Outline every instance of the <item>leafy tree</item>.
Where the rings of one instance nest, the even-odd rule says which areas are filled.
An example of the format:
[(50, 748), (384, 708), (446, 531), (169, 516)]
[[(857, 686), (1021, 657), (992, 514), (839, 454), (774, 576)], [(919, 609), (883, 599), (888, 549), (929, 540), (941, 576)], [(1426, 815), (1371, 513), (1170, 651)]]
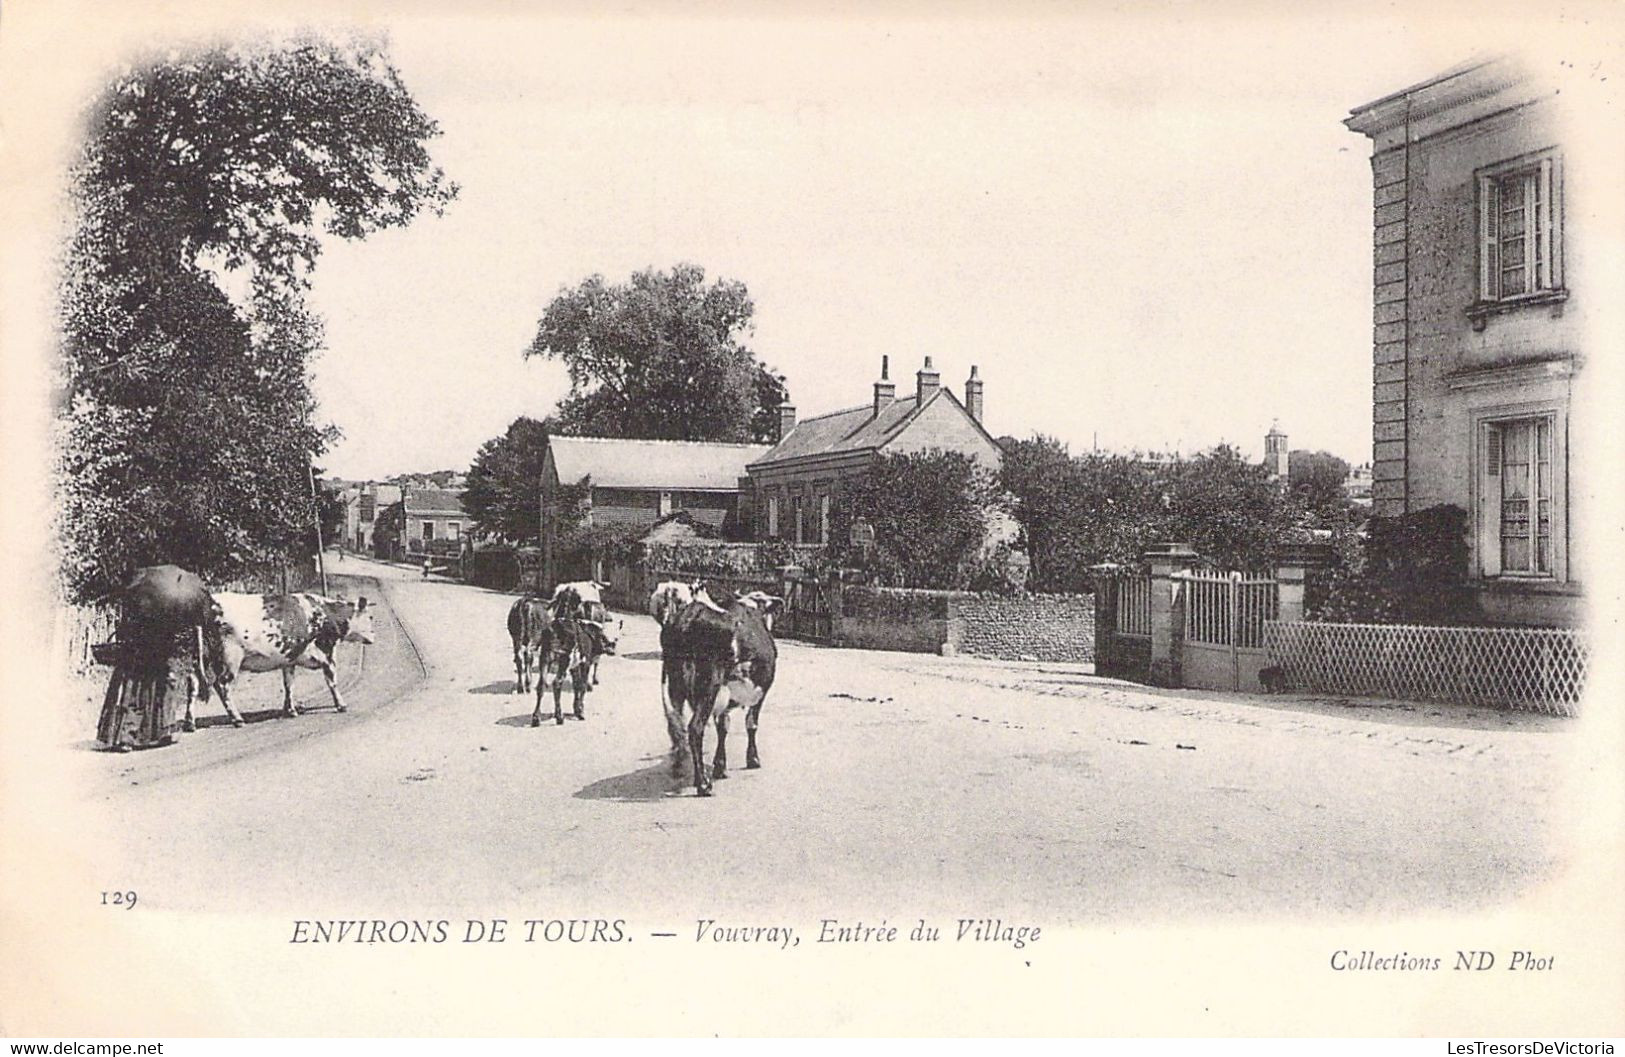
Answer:
[(743, 283), (719, 278), (707, 287), (702, 267), (681, 263), (668, 272), (640, 271), (624, 284), (612, 284), (595, 274), (574, 288), (562, 290), (546, 308), (525, 355), (563, 361), (573, 387), (552, 416), (560, 433), (662, 439), (725, 441), (771, 440), (778, 421), (773, 410), (786, 395), (782, 380), (760, 362), (743, 342), (751, 331), (754, 306)]
[(284, 557), (303, 542), (311, 518), (307, 465), (334, 435), (315, 424), (308, 362), (323, 343), (321, 325), (302, 304), (322, 234), (354, 239), (441, 208), (456, 194), (423, 146), (438, 130), (417, 106), (376, 42), (307, 40), (253, 46), (221, 45), (127, 70), (115, 78), (89, 112), (85, 147), (71, 175), (76, 223), (64, 257), (60, 300), (58, 530), (64, 580), (70, 594), (85, 598), (107, 591), (134, 565), (173, 561), (212, 576), (228, 576), (247, 563)]
[(549, 432), (549, 423), (522, 416), (514, 420), (503, 435), (488, 441), (481, 446), (470, 467), (462, 502), (477, 531), (515, 544), (539, 543), (542, 469)]
[(1475, 606), (1469, 578), (1468, 514), (1455, 505), (1440, 505), (1394, 517), (1371, 517), (1357, 545), (1315, 588), (1311, 619), (1339, 622), (1441, 625), (1473, 624), (1483, 621)]
[(1342, 487), (1350, 472), (1349, 464), (1338, 456), (1322, 451), (1293, 450), (1289, 454), (1289, 485), (1297, 501), (1305, 510), (1318, 517), (1329, 517), (1349, 505)]
[[(940, 451), (880, 455), (867, 472), (842, 482), (832, 518), (834, 546), (844, 559), (875, 574), (882, 582), (897, 586), (945, 588), (965, 586), (976, 572), (975, 563), (988, 534), (988, 511), (1001, 503), (994, 476), (966, 454)], [(851, 525), (862, 520), (874, 531), (872, 549), (864, 555), (851, 545)]]
[(1228, 568), (1253, 568), (1267, 563), (1270, 545), (1298, 537), (1296, 506), (1269, 480), (1265, 468), (1247, 461), (1226, 445), (1187, 459), (1167, 460), (1099, 453), (1071, 456), (1060, 442), (1040, 436), (1008, 446), (1002, 469), (1003, 486), (1014, 496), (1014, 508), (1032, 563), (1030, 582), (1037, 591), (1085, 591), (1091, 587), (1093, 566), (1103, 563), (1135, 564), (1150, 543), (1175, 540), (1187, 542), (1212, 562)]

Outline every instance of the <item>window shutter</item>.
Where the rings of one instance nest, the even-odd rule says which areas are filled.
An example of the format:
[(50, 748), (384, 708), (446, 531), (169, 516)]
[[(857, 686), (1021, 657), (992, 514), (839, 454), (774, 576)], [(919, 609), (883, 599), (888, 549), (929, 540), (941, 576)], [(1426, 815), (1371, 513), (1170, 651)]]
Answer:
[(1479, 183), (1481, 248), (1480, 253), (1480, 299), (1493, 300), (1496, 295), (1495, 279), (1497, 272), (1497, 230), (1498, 216), (1496, 183), (1488, 177), (1481, 177)]
[(1537, 281), (1537, 289), (1551, 289), (1555, 285), (1552, 280), (1552, 232), (1551, 228), (1552, 206), (1552, 164), (1549, 158), (1541, 161), (1538, 177), (1538, 218), (1540, 266)]
[(1501, 511), (1501, 490), (1502, 434), (1499, 428), (1491, 423), (1482, 427), (1483, 464), (1478, 483), (1479, 505), (1479, 520), (1477, 542), (1480, 569), (1483, 576), (1498, 576), (1501, 572), (1501, 544), (1500, 533)]

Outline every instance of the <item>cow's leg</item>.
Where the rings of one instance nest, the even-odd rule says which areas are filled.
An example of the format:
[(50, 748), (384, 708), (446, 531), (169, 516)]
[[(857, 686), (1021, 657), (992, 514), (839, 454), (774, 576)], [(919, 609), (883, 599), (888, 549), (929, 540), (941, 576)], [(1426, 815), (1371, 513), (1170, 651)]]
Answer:
[(663, 661), (661, 679), (662, 703), (670, 740), (671, 772), (673, 777), (680, 777), (686, 760), (687, 737), (683, 720), (683, 702), (673, 697), (672, 690), (676, 672)]
[(543, 697), (545, 690), (545, 682), (542, 675), (546, 667), (538, 661), (534, 688), (535, 702), (530, 724), (534, 728), (540, 726)]
[(697, 796), (707, 797), (712, 795), (712, 777), (705, 763), (703, 746), (706, 727), (711, 719), (711, 714), (721, 688), (720, 673), (707, 671), (703, 668), (694, 681), (695, 692), (690, 701), (693, 710), (688, 727), (689, 749), (693, 764)]
[(292, 666), (282, 668), (282, 674), (284, 685), (284, 716), (296, 716), (300, 714), (300, 710), (295, 705), (292, 698), (291, 689), (294, 671)]
[(224, 679), (217, 682), (214, 689), (218, 694), (224, 708), (234, 727), (240, 728), (244, 726), (244, 720), (240, 713), (235, 709), (230, 700), (226, 683)]
[(516, 642), (513, 648), (513, 658), (516, 674), (515, 688), (513, 692), (517, 695), (522, 695), (527, 692), (527, 665), (523, 649), (520, 644)]
[(725, 688), (719, 694), (715, 709), (715, 722), (717, 734), (717, 745), (713, 762), (713, 778), (719, 780), (727, 778), (726, 745), (729, 723), (729, 708), (726, 696), (727, 692)]
[(564, 725), (561, 699), (564, 680), (569, 668), (569, 659), (566, 654), (560, 658), (554, 670), (553, 694), (555, 706), (554, 715), (556, 725)]
[(763, 699), (759, 699), (749, 707), (746, 714), (747, 744), (746, 769), (759, 769), (761, 765), (757, 747), (757, 730)]
[(336, 677), (336, 667), (334, 661), (328, 660), (321, 663), (320, 669), (325, 679), (336, 710), (341, 713), (347, 711), (347, 707), (337, 686)]
[(578, 665), (573, 673), (574, 715), (579, 720), (585, 720), (584, 709), (585, 696), (589, 686), (591, 667), (590, 663)]

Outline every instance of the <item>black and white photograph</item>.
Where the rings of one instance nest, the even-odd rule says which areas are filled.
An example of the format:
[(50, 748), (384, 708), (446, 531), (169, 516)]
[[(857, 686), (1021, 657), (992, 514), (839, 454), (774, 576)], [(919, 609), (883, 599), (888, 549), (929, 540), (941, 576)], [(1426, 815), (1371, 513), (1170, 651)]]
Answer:
[(7, 579), (0, 776), (0, 1035), (16, 1039), (998, 1036), (1599, 1040), (1625, 1034), (1625, 723), (1621, 723), (1621, 350), (1625, 333), (1625, 16), (1613, 4), (893, 3), (19, 3), (0, 11), (0, 157)]

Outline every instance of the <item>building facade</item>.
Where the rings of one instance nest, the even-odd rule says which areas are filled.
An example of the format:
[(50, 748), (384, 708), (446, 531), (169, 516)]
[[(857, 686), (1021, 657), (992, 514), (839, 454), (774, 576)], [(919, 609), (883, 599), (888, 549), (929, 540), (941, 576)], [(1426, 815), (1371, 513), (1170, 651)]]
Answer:
[(381, 514), (390, 507), (401, 501), (401, 486), (367, 481), (350, 483), (341, 489), (340, 495), (345, 504), (345, 525), (342, 546), (360, 553), (370, 553), (375, 551), (375, 528)]
[[(554, 553), (561, 526), (578, 515), (591, 527), (622, 525), (645, 527), (680, 511), (725, 538), (742, 538), (746, 533), (740, 485), (747, 463), (768, 450), (768, 445), (611, 438), (552, 436), (544, 455), (542, 527), (544, 574), (552, 583), (557, 573)], [(585, 486), (580, 511), (560, 510), (560, 489), (569, 486)]]
[(1575, 392), (1583, 377), (1582, 335), (1588, 306), (1583, 232), (1572, 221), (1586, 214), (1569, 200), (1585, 177), (1566, 170), (1557, 92), (1507, 59), (1472, 63), (1352, 110), (1345, 125), (1371, 139), (1374, 206), (1373, 462), (1371, 488), (1375, 515), (1391, 516), (1449, 503), (1469, 512), (1471, 572), (1483, 616), (1507, 624), (1572, 625), (1580, 620), (1582, 575), (1575, 503), (1583, 451), (1576, 450)]
[(811, 544), (828, 543), (841, 480), (866, 471), (881, 454), (918, 452), (934, 449), (962, 452), (996, 470), (1003, 452), (983, 426), (984, 384), (974, 365), (967, 380), (963, 402), (942, 384), (929, 356), (916, 376), (916, 392), (900, 399), (889, 376), (889, 358), (882, 357), (881, 379), (874, 383), (872, 399), (866, 404), (797, 422), (793, 405), (780, 405), (779, 442), (748, 466), (748, 480), (741, 483), (752, 491), (755, 518), (754, 539)]

